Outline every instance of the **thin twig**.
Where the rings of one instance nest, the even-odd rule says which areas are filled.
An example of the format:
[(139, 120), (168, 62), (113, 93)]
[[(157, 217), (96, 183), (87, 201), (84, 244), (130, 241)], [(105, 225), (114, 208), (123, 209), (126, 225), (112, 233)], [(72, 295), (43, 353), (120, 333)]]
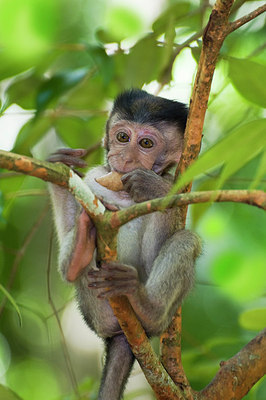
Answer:
[(244, 16), (233, 22), (229, 23), (227, 33), (228, 35), (245, 24), (249, 22), (266, 11), (266, 4), (262, 6), (261, 6), (255, 10), (248, 14)]
[(249, 57), (253, 57), (260, 53), (262, 51), (266, 48), (266, 42), (264, 43), (263, 43), (255, 49), (249, 54)]
[(32, 196), (46, 196), (48, 195), (48, 191), (47, 190), (37, 189), (31, 189), (29, 190), (25, 189), (27, 190), (22, 190), (15, 192), (11, 192), (6, 195), (6, 198), (7, 200), (12, 199), (19, 197)]

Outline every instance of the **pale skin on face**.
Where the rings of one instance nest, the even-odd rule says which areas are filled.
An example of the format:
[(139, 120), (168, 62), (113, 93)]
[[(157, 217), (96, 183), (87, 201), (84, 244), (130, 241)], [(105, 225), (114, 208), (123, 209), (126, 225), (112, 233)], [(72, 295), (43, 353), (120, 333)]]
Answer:
[[(138, 168), (143, 168), (149, 170), (151, 170), (158, 156), (164, 149), (166, 145), (162, 139), (162, 135), (160, 131), (150, 125), (141, 124), (122, 120), (112, 124), (109, 134), (109, 140), (110, 150), (108, 154), (108, 161), (112, 170), (115, 170), (119, 172), (126, 173)], [(124, 141), (118, 139), (120, 134), (124, 135)]]

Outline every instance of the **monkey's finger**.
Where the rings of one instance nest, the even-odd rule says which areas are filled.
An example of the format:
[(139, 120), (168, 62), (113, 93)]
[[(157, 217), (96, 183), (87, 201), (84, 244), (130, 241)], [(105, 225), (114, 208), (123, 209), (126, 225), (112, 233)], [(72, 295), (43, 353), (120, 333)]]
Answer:
[(127, 273), (119, 271), (104, 271), (101, 269), (98, 271), (90, 271), (88, 274), (88, 279), (89, 283), (104, 282), (118, 281), (122, 281), (137, 280), (137, 276), (136, 273), (131, 273), (131, 271), (127, 271)]
[(126, 285), (121, 285), (120, 287), (116, 288), (109, 288), (106, 290), (100, 291), (100, 293), (96, 296), (100, 299), (103, 299), (112, 297), (117, 296), (130, 294), (134, 293), (135, 289)]
[(109, 289), (118, 288), (122, 286), (125, 287), (135, 287), (137, 282), (136, 280), (128, 279), (119, 279), (121, 280), (103, 281), (92, 282), (88, 284), (88, 287), (92, 289), (107, 288)]
[(131, 172), (124, 174), (121, 178), (122, 183), (125, 185), (128, 181), (132, 175), (132, 172)]
[(77, 157), (82, 157), (86, 155), (87, 154), (87, 150), (85, 149), (79, 149), (65, 148), (61, 148), (56, 151), (57, 154), (63, 154), (72, 156)]
[(72, 166), (79, 167), (83, 168), (87, 166), (87, 163), (83, 160), (80, 159), (69, 155), (56, 153), (54, 154), (52, 154), (47, 160), (47, 161), (52, 162), (61, 162), (69, 166)]
[(128, 265), (122, 264), (118, 261), (117, 262), (113, 261), (112, 262), (104, 263), (101, 265), (101, 269), (105, 271), (113, 271), (129, 273), (132, 272), (137, 272), (137, 270), (133, 267)]
[(145, 178), (147, 176), (147, 172), (149, 174), (150, 171), (144, 168), (139, 168), (124, 174), (121, 178), (121, 179), (123, 183), (124, 184), (128, 183), (131, 180), (139, 180), (141, 176)]

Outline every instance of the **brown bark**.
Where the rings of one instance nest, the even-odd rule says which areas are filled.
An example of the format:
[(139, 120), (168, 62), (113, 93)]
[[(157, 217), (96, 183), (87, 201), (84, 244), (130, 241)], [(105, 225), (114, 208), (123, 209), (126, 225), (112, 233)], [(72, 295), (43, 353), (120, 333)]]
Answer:
[(198, 156), (200, 150), (202, 135), (203, 125), (214, 72), (220, 49), (227, 34), (228, 20), (233, 0), (217, 0), (211, 14), (203, 35), (203, 45), (200, 57), (198, 69), (194, 85), (190, 103), (189, 114), (185, 134), (184, 149), (176, 174), (182, 173)]
[(228, 25), (227, 34), (228, 34), (239, 28), (245, 24), (258, 16), (266, 11), (266, 5), (262, 5), (252, 12), (233, 22)]
[(237, 354), (227, 361), (221, 362), (221, 368), (211, 383), (199, 393), (198, 399), (210, 400), (231, 399), (238, 400), (243, 398), (257, 381), (266, 374), (266, 329), (265, 329), (260, 333)]
[(175, 383), (181, 388), (184, 393), (186, 400), (191, 400), (194, 398), (192, 390), (184, 371), (183, 366), (181, 362), (181, 320), (182, 322), (181, 313), (181, 307), (179, 307), (169, 327), (166, 332), (161, 335), (160, 340), (160, 351), (162, 364), (167, 367), (167, 371), (172, 378)]
[(1, 150), (0, 149), (0, 167), (32, 176), (36, 177), (49, 182), (68, 188), (69, 168), (62, 164), (54, 164), (44, 161), (42, 161), (25, 156)]
[(160, 198), (144, 202), (113, 213), (112, 216), (112, 227), (115, 228), (122, 225), (135, 218), (144, 215), (157, 211), (162, 211), (168, 208), (173, 208), (179, 206), (186, 206), (189, 204), (195, 204), (209, 202), (235, 202), (243, 203), (255, 206), (264, 210), (266, 209), (266, 193), (261, 190), (218, 190), (214, 191), (206, 191), (187, 193)]

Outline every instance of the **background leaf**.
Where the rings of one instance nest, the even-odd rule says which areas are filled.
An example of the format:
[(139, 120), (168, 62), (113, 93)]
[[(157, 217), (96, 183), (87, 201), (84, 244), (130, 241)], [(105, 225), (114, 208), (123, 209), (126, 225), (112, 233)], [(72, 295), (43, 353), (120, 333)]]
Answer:
[(221, 165), (224, 165), (220, 179), (217, 182), (217, 188), (222, 186), (226, 179), (227, 179), (236, 171), (266, 148), (266, 138), (265, 134), (266, 126), (266, 119), (253, 121), (238, 128), (233, 132), (211, 148), (202, 155), (184, 173), (178, 180), (176, 185), (174, 186), (173, 191), (176, 191), (191, 181), (195, 177), (209, 170)]
[(14, 392), (0, 384), (0, 398), (4, 400), (23, 400), (18, 396), (14, 393)]
[(266, 81), (266, 66), (246, 59), (239, 59), (230, 57), (228, 61), (229, 67), (229, 76), (234, 86), (240, 94), (250, 101), (256, 104), (261, 107), (266, 107), (266, 97), (265, 93)]
[(239, 319), (240, 324), (246, 329), (253, 330), (260, 330), (265, 328), (266, 324), (266, 308), (260, 308), (256, 309), (253, 309), (244, 311), (240, 316)]

